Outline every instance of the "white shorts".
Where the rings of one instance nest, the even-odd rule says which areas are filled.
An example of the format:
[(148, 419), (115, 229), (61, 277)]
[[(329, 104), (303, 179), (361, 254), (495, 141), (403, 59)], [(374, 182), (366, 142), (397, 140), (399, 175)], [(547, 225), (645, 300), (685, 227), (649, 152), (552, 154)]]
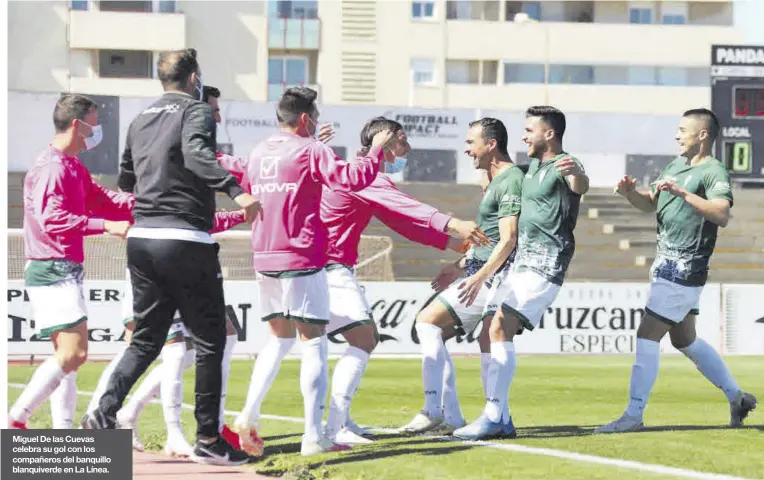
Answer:
[(699, 302), (703, 287), (693, 287), (680, 285), (661, 278), (654, 278), (651, 283), (645, 312), (664, 322), (674, 325), (682, 322), (688, 314), (699, 315)]
[(263, 322), (279, 317), (307, 323), (320, 324), (328, 324), (330, 316), (328, 281), (326, 271), (322, 269), (318, 272), (306, 275), (293, 277), (275, 278), (258, 273), (257, 282), (260, 310)]
[[(444, 304), (454, 319), (457, 332), (462, 335), (467, 335), (474, 331), (479, 323), (487, 316), (493, 316), (497, 310), (498, 302), (506, 296), (507, 283), (502, 281), (502, 275), (499, 273), (494, 276), (490, 287), (483, 285), (472, 304), (468, 307), (459, 300), (459, 286), (467, 277), (461, 277), (454, 282), (436, 298)], [(498, 297), (498, 301), (493, 300)]]
[(547, 309), (553, 304), (559, 292), (561, 286), (553, 283), (535, 272), (529, 270), (521, 271), (511, 270), (504, 273), (503, 281), (506, 285), (506, 294), (501, 306), (511, 309), (517, 316), (525, 329), (532, 330), (537, 326)]
[(364, 289), (357, 281), (353, 270), (343, 265), (332, 265), (326, 269), (329, 291), (330, 318), (327, 330), (328, 334), (338, 334), (360, 325), (374, 323), (371, 310), (366, 299)]
[(39, 332), (39, 338), (48, 338), (53, 332), (72, 328), (87, 320), (87, 311), (83, 283), (75, 281), (65, 281), (54, 285), (26, 287), (32, 309), (32, 315), (35, 321), (35, 327)]
[[(123, 296), (121, 300), (121, 314), (123, 326), (126, 326), (134, 321), (133, 304), (133, 295), (130, 275), (129, 270), (126, 270), (126, 283)], [(180, 320), (179, 312), (176, 311), (175, 316), (175, 320), (169, 330), (166, 341), (172, 340), (181, 336), (189, 337), (188, 331)]]

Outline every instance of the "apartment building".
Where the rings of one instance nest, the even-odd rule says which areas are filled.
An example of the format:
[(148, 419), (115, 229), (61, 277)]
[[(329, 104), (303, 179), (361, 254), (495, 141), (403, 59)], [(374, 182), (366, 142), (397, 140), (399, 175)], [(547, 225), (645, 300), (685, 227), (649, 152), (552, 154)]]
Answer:
[(710, 45), (743, 43), (743, 31), (733, 26), (735, 1), (639, 1), (609, 0), (587, 1), (410, 0), (128, 1), (73, 1), (9, 2), (9, 90), (45, 92), (69, 91), (106, 95), (149, 97), (160, 93), (155, 67), (157, 52), (192, 46), (199, 50), (206, 81), (222, 88), (229, 100), (269, 101), (277, 98), (287, 86), (307, 84), (319, 90), (323, 103), (342, 105), (374, 105), (521, 110), (530, 103), (552, 103), (568, 111), (614, 113), (672, 114), (688, 105), (706, 105), (709, 101)]

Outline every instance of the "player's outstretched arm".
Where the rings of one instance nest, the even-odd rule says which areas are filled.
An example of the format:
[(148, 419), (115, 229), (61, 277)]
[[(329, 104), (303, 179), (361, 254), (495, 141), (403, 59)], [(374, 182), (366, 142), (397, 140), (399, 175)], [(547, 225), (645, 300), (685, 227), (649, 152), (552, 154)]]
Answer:
[(614, 192), (627, 198), (631, 205), (639, 210), (648, 213), (656, 212), (657, 202), (657, 191), (653, 192), (638, 192), (636, 189), (636, 179), (629, 176), (623, 176), (615, 188)]
[(374, 139), (368, 153), (354, 162), (348, 162), (339, 158), (330, 147), (326, 146), (323, 142), (316, 142), (311, 146), (310, 155), (310, 163), (312, 172), (315, 179), (333, 190), (348, 192), (358, 192), (371, 185), (379, 172), (380, 166), (384, 159), (384, 150), (388, 148), (394, 139), (393, 133), (389, 131), (378, 132)]

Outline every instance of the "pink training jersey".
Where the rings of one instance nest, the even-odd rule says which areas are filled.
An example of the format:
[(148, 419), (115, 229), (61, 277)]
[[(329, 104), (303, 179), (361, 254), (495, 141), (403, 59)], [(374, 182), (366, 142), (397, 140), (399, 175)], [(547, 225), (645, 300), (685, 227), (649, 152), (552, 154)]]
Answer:
[(362, 190), (371, 184), (377, 175), (383, 156), (382, 148), (374, 148), (365, 156), (354, 162), (347, 162), (336, 156), (331, 148), (313, 138), (304, 138), (288, 132), (280, 132), (260, 143), (252, 152), (246, 165), (246, 174), (241, 186), (260, 201), (263, 209), (263, 218), (254, 220), (252, 227), (253, 264), (256, 271), (271, 272), (323, 268), (327, 261), (327, 231), (321, 220), (320, 213), (323, 186), (346, 192)]
[(321, 218), (328, 231), (329, 244), (328, 251), (328, 261), (354, 267), (358, 259), (358, 247), (362, 233), (374, 215), (390, 228), (412, 241), (442, 250), (446, 249), (449, 237), (444, 231), (451, 217), (440, 212), (432, 206), (421, 203), (398, 189), (394, 183), (387, 175), (379, 174), (371, 185), (362, 191), (351, 193), (332, 191), (325, 187), (321, 203)]
[(77, 157), (71, 157), (50, 145), (38, 158), (25, 177), (23, 190), (24, 204), (23, 228), (26, 259), (41, 260), (66, 259), (82, 264), (84, 260), (84, 236), (104, 233), (104, 222), (123, 220), (131, 214), (134, 199), (131, 194), (112, 191), (94, 182), (88, 170)]
[(214, 218), (214, 225), (212, 231), (209, 233), (213, 234), (229, 230), (240, 224), (245, 222), (245, 216), (243, 211), (240, 210), (236, 211), (216, 211)]

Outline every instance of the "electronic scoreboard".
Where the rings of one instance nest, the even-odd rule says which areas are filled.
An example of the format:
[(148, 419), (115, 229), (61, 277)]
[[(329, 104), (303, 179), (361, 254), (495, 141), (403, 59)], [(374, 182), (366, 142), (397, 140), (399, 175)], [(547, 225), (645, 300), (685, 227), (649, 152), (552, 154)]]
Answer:
[(731, 180), (738, 182), (757, 182), (764, 183), (764, 46), (714, 45), (712, 49), (711, 74), (711, 108), (719, 119), (722, 129), (715, 145), (715, 154), (728, 168)]

